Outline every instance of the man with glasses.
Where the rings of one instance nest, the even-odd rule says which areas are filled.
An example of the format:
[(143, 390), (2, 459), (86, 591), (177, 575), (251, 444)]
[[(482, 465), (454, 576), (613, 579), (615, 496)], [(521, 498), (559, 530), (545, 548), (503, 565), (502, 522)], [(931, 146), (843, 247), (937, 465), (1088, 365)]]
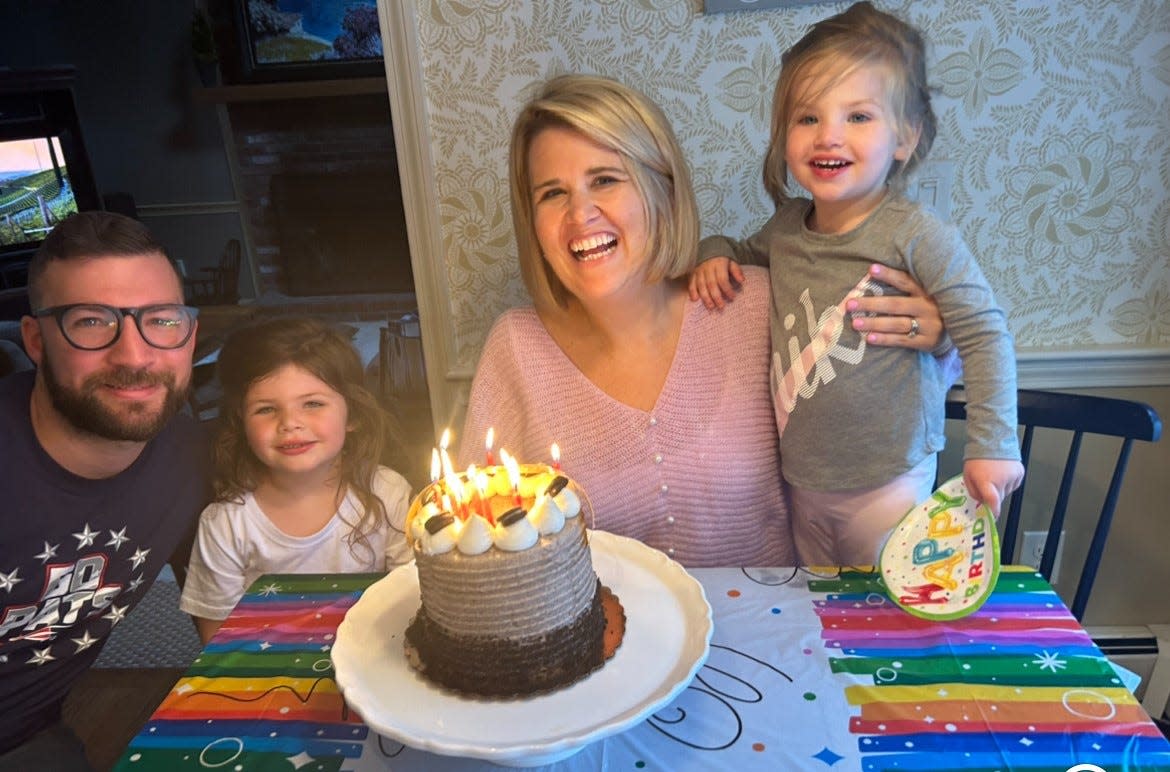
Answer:
[(61, 722), (61, 707), (68, 690), (96, 658), (109, 633), (141, 599), (169, 557), (187, 537), (208, 497), (206, 443), (196, 421), (181, 412), (190, 384), (198, 311), (184, 305), (180, 277), (164, 249), (137, 220), (106, 212), (84, 212), (61, 221), (47, 237), (29, 266), (28, 292), (32, 314), (21, 319), (23, 344), (37, 369), (0, 380), (0, 626), (0, 769), (88, 769), (80, 742)]

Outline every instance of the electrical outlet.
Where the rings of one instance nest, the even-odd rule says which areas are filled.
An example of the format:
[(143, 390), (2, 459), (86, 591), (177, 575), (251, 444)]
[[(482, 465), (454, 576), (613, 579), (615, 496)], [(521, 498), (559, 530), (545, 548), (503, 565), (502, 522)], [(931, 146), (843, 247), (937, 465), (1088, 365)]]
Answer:
[[(1018, 558), (1020, 563), (1038, 569), (1040, 565), (1044, 546), (1047, 536), (1047, 531), (1024, 531)], [(1058, 540), (1055, 559), (1050, 584), (1054, 584), (1058, 581), (1060, 565), (1062, 561), (1065, 538), (1065, 531), (1062, 531)]]

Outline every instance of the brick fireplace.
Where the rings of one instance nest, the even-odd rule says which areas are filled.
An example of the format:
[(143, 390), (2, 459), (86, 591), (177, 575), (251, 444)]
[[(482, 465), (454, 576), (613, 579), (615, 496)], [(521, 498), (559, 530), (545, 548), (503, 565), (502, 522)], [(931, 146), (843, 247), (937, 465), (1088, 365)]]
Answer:
[(433, 430), (425, 384), (402, 391), (387, 376), (403, 364), (395, 360), (393, 343), (409, 343), (421, 369), (421, 342), (396, 340), (387, 333), (402, 327), (399, 318), (417, 309), (385, 81), (367, 79), (359, 93), (331, 94), (333, 87), (353, 87), (352, 82), (246, 85), (209, 90), (225, 105), (238, 168), (238, 192), (258, 274), (257, 301), (236, 306), (202, 309), (201, 332), (212, 338), (259, 316), (305, 313), (348, 324), (355, 330), (353, 341), (366, 363), (369, 382), (399, 426), (401, 443), (385, 461), (419, 485), (428, 467)]
[(387, 95), (375, 94), (321, 96), (232, 103), (227, 106), (239, 165), (240, 194), (259, 275), (259, 294), (262, 302), (308, 298), (345, 300), (345, 296), (414, 293)]

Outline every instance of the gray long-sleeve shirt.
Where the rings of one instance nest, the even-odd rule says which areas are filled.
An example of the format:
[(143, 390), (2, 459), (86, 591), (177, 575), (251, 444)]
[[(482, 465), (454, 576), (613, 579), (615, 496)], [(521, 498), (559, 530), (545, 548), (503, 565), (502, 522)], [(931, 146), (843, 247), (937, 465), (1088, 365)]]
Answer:
[(851, 296), (891, 293), (895, 290), (866, 278), (869, 265), (875, 262), (909, 272), (938, 303), (947, 329), (962, 358), (968, 405), (966, 458), (1018, 459), (1015, 358), (1012, 337), (985, 277), (957, 230), (898, 193), (891, 192), (862, 224), (845, 234), (819, 234), (804, 225), (813, 202), (807, 199), (785, 200), (759, 232), (740, 242), (716, 235), (703, 240), (700, 250), (702, 260), (722, 254), (742, 263), (769, 265), (772, 289), (771, 328), (772, 344), (771, 386), (781, 439), (783, 475), (790, 483), (816, 491), (878, 486), (913, 467), (945, 444), (943, 403), (949, 385), (934, 355), (902, 348), (869, 346), (852, 327), (843, 303)]

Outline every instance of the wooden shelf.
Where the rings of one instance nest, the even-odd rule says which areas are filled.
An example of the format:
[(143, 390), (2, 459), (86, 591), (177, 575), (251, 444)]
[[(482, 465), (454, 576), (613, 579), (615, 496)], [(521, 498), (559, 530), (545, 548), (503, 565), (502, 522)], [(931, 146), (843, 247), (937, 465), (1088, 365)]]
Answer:
[(366, 77), (360, 78), (230, 85), (195, 88), (193, 92), (196, 101), (207, 103), (231, 103), (347, 96), (369, 94), (387, 94), (387, 84), (384, 77)]

